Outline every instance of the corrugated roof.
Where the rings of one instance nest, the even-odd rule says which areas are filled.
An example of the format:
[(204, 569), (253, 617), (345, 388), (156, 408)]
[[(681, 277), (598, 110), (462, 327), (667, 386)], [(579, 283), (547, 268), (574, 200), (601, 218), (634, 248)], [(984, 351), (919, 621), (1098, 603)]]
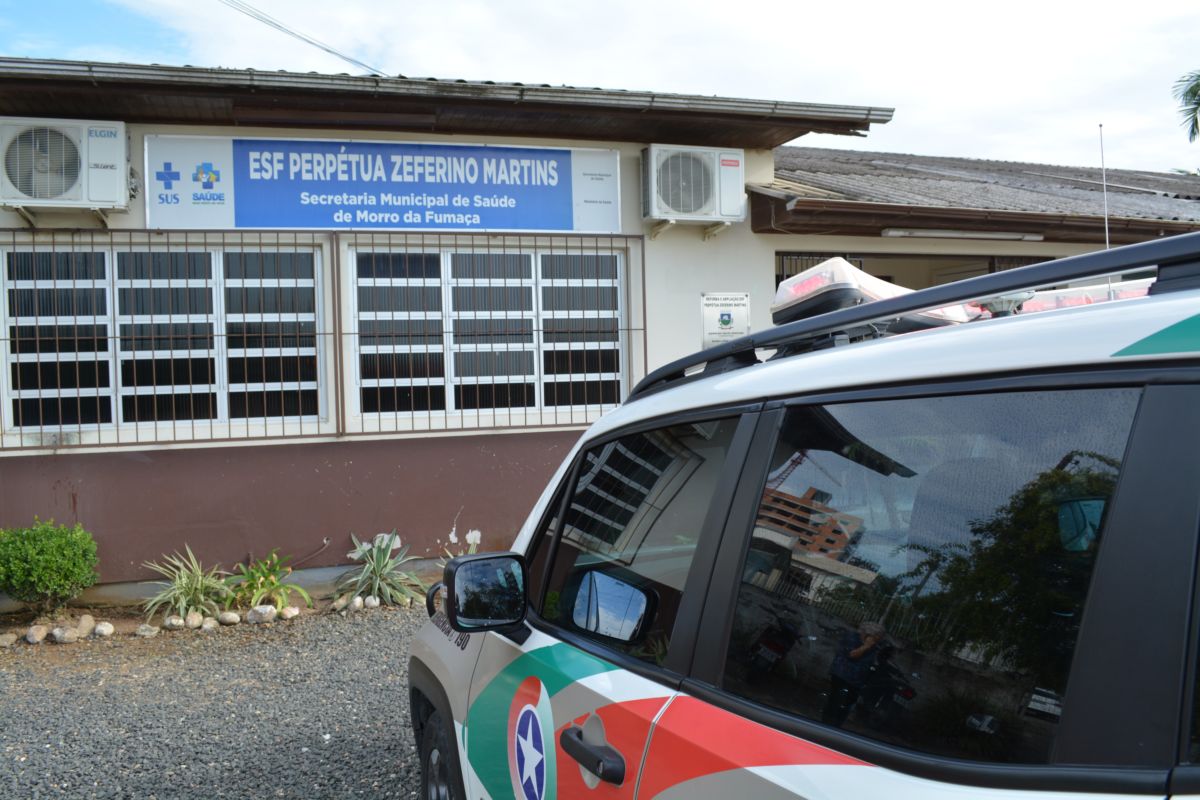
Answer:
[[(774, 190), (798, 198), (926, 207), (1101, 217), (1105, 212), (1100, 168), (1068, 167), (1029, 163), (791, 147), (776, 150)], [(1123, 170), (1107, 170), (1109, 216), (1136, 219), (1200, 222), (1200, 176)]]
[(532, 84), (374, 76), (360, 76), (10, 58), (0, 58), (0, 115), (113, 119), (136, 122), (376, 129), (710, 145), (769, 149), (810, 132), (860, 134), (891, 119), (893, 109)]

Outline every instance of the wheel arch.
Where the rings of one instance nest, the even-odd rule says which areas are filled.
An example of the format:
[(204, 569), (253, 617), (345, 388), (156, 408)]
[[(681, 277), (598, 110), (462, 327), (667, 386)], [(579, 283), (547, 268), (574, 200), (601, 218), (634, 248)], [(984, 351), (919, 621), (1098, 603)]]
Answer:
[(458, 796), (466, 799), (465, 783), (460, 757), (460, 748), (451, 705), (443, 685), (425, 663), (415, 656), (410, 658), (408, 671), (409, 683), (410, 714), (415, 740), (419, 750), (428, 720), (437, 712), (448, 726), (447, 733), (452, 745), (449, 755)]

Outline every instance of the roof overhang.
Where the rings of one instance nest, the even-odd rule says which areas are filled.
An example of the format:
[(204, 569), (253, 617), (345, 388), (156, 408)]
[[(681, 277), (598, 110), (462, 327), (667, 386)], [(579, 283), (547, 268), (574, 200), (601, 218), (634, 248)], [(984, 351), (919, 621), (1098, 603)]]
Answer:
[[(757, 233), (808, 234), (881, 237), (886, 229), (894, 229), (1023, 234), (1038, 236), (1043, 241), (1079, 243), (1105, 243), (1105, 217), (1050, 213), (878, 203), (809, 196), (807, 189), (802, 196), (785, 183), (749, 185), (751, 228)], [(1143, 218), (1109, 217), (1107, 221), (1109, 240), (1115, 244), (1126, 244), (1200, 230), (1200, 222)]]
[(130, 123), (368, 129), (455, 134), (645, 142), (770, 149), (812, 132), (863, 135), (871, 125), (889, 122), (894, 111), (888, 108), (845, 106), (538, 85), (182, 67), (0, 58), (0, 115), (121, 120)]

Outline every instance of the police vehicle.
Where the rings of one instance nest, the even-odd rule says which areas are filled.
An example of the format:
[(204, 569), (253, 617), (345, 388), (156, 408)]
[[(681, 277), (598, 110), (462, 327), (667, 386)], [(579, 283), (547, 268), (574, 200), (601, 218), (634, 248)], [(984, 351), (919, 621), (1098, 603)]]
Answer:
[[(409, 668), (412, 717), (427, 798), (806, 798), (810, 800), (973, 798), (981, 800), (1200, 797), (1200, 697), (1197, 691), (1197, 544), (1200, 537), (1200, 233), (1054, 261), (881, 299), (834, 271), (785, 286), (779, 317), (796, 319), (665, 366), (644, 378), (621, 406), (593, 425), (558, 470), (508, 552), (454, 558), (427, 599), (431, 619), (412, 644)], [(1132, 287), (1108, 283), (1110, 275), (1139, 277)], [(1023, 304), (1052, 310), (1017, 314)]]

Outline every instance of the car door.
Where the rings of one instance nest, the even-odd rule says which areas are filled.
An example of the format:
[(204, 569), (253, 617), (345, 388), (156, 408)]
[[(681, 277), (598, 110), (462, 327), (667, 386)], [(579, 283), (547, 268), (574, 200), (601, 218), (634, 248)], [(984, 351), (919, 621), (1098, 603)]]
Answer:
[(1111, 374), (1073, 379), (1066, 388), (1043, 376), (1011, 380), (1001, 392), (971, 384), (806, 398), (767, 407), (751, 450), (762, 460), (748, 463), (735, 498), (706, 604), (691, 675), (655, 722), (638, 797), (932, 798), (1164, 797), (1179, 745), (1181, 696), (1196, 553), (1200, 398), (1194, 385), (1148, 386)]
[(573, 469), (534, 538), (528, 558), (530, 629), (516, 636), (486, 635), (473, 679), (465, 733), (466, 771), (471, 797), (540, 799), (588, 796), (634, 798), (653, 722), (673, 695), (691, 658), (697, 620), (733, 491), (757, 419), (752, 409), (734, 409), (650, 422), (609, 435), (582, 448)]

